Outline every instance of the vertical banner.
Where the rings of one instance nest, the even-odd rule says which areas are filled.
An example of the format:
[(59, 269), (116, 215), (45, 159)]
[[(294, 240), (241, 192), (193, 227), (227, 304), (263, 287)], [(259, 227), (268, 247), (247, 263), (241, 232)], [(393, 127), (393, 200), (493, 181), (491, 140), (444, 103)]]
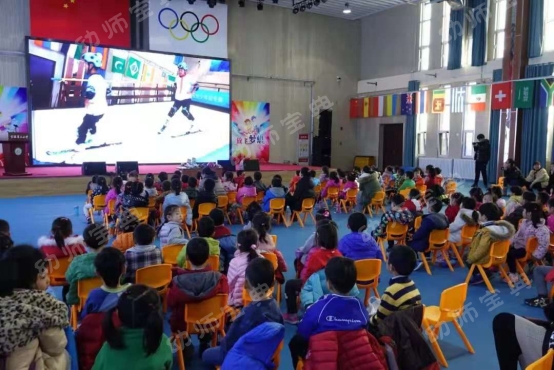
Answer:
[(227, 5), (218, 2), (215, 7), (209, 8), (205, 2), (197, 2), (192, 5), (185, 1), (170, 1), (150, 0), (149, 7), (151, 15), (149, 19), (149, 45), (151, 50), (223, 58), (227, 58), (227, 15), (228, 9)]
[(298, 150), (298, 163), (301, 164), (308, 164), (309, 162), (309, 134), (299, 134), (298, 137), (297, 152)]
[(245, 159), (258, 159), (261, 163), (265, 163), (269, 162), (270, 139), (270, 105), (268, 102), (232, 101), (231, 124), (232, 127), (231, 144), (232, 151), (231, 158), (236, 164), (240, 163)]
[[(12, 87), (0, 85), (0, 141), (4, 140), (8, 140), (8, 133), (28, 133), (27, 94), (27, 89), (20, 87)], [(0, 164), (3, 164), (4, 158), (1, 145), (0, 146)]]

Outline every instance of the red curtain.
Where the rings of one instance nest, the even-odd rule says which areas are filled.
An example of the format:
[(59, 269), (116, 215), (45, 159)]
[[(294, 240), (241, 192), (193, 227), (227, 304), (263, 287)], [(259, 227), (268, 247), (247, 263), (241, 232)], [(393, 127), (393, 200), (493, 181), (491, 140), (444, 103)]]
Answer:
[(116, 46), (129, 48), (131, 44), (130, 29), (130, 10), (129, 0), (30, 0), (31, 36), (35, 37), (64, 40), (73, 42), (91, 44), (102, 44), (110, 46)]

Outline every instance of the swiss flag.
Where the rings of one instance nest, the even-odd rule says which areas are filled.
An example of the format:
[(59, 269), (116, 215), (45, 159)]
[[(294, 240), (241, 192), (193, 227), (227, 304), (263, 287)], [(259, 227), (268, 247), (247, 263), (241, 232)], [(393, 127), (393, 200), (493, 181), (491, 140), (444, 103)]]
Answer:
[(102, 44), (108, 46), (130, 47), (131, 41), (130, 36), (131, 32), (129, 0), (30, 0), (30, 12), (31, 36), (40, 38), (55, 39), (87, 44)]
[(492, 110), (497, 110), (510, 109), (512, 104), (512, 82), (505, 82), (499, 83), (492, 84), (491, 92), (491, 96), (492, 104), (491, 106)]

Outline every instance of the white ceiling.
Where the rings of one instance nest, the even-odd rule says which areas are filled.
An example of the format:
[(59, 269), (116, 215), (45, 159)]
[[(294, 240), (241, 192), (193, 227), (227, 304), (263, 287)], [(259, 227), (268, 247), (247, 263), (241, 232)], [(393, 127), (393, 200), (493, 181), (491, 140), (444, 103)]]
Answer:
[[(306, 9), (306, 12), (316, 13), (318, 14), (352, 20), (359, 19), (394, 7), (408, 3), (414, 3), (414, 0), (327, 0), (326, 3), (321, 2), (318, 7), (313, 6), (310, 10)], [(292, 2), (293, 0), (280, 0), (278, 4), (273, 4), (271, 0), (263, 0), (265, 8), (269, 5), (274, 5), (291, 9), (291, 13), (293, 7)], [(353, 11), (349, 14), (343, 14), (343, 10), (347, 1), (349, 4), (349, 8)], [(302, 12), (298, 12), (297, 16), (302, 16)], [(252, 6), (250, 2), (246, 6)], [(294, 0), (297, 3), (301, 0)], [(252, 2), (257, 2), (257, 0), (252, 0)]]

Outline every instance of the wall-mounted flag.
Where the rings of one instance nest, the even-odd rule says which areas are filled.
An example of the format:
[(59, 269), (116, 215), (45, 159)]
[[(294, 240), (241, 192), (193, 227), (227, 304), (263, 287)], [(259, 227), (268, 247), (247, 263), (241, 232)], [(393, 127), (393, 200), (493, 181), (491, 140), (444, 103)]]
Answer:
[(402, 94), (401, 97), (401, 114), (410, 116), (414, 114), (414, 95), (413, 93), (410, 93), (406, 94)]
[(432, 93), (432, 113), (443, 113), (445, 110), (445, 90), (434, 90)]
[(484, 111), (486, 110), (487, 90), (487, 85), (476, 85), (471, 87), (471, 91), (469, 101), (471, 110), (477, 112)]
[(451, 89), (451, 113), (463, 113), (465, 108), (466, 89), (465, 85), (461, 87), (456, 87)]
[(554, 79), (542, 79), (540, 84), (539, 107), (546, 107), (554, 105)]
[(534, 97), (534, 81), (515, 81), (513, 84), (513, 107), (520, 109), (527, 109), (533, 107)]
[(494, 110), (510, 109), (512, 101), (512, 82), (503, 82), (499, 83), (492, 84), (491, 91), (492, 100), (491, 109)]

